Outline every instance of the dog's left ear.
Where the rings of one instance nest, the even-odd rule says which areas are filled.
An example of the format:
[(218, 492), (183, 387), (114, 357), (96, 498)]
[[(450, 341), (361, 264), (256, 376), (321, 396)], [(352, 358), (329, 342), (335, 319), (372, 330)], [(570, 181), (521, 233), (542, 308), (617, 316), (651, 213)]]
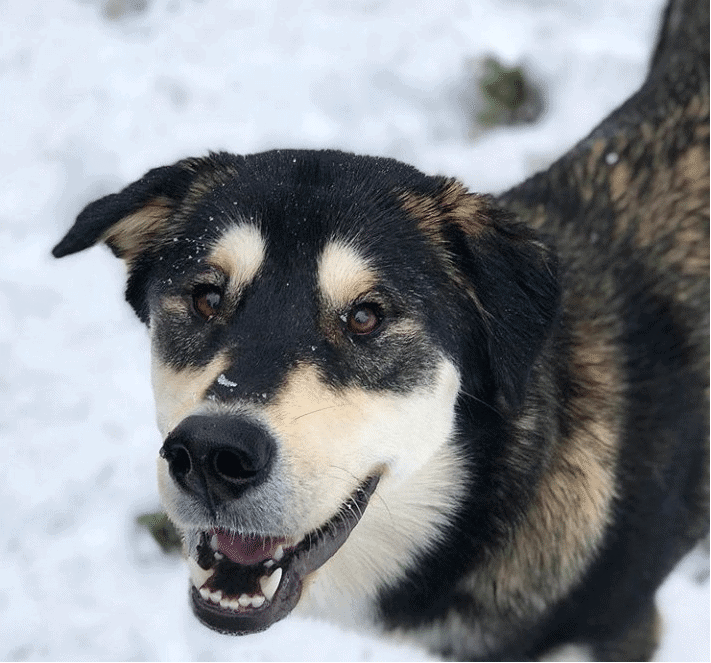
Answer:
[(436, 190), (425, 195), (407, 197), (406, 207), (420, 219), (419, 226), (437, 246), (447, 263), (446, 269), (473, 304), (486, 338), (486, 349), (493, 380), (500, 396), (508, 407), (515, 409), (522, 404), (532, 367), (550, 333), (559, 308), (560, 292), (557, 255), (530, 227), (515, 220), (513, 215), (494, 206), (490, 198), (470, 193), (456, 180), (438, 179)]
[(146, 283), (145, 272), (151, 261), (141, 260), (149, 248), (162, 240), (167, 241), (172, 235), (170, 226), (173, 221), (175, 213), (189, 194), (192, 184), (207, 160), (187, 159), (175, 164), (154, 169), (119, 192), (99, 199), (86, 206), (66, 235), (53, 249), (52, 254), (58, 258), (83, 250), (103, 241), (108, 245), (116, 256), (124, 260), (130, 270), (125, 293), (126, 298), (140, 319), (145, 323), (149, 322), (146, 298)]
[(195, 169), (190, 167), (188, 161), (151, 170), (138, 180), (117, 193), (106, 196), (87, 205), (65, 236), (52, 250), (52, 254), (58, 258), (86, 249), (103, 240), (116, 255), (130, 264), (153, 238), (164, 232), (172, 214), (183, 199), (195, 174)]

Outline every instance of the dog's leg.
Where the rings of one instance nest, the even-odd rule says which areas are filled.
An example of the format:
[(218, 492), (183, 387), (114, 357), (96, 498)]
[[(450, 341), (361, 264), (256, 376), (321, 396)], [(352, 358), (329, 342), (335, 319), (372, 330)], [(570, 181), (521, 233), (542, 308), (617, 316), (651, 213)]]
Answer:
[(630, 623), (627, 629), (618, 637), (610, 641), (597, 644), (594, 651), (594, 660), (607, 661), (646, 661), (650, 660), (658, 646), (662, 632), (662, 620), (655, 604), (651, 602), (646, 608), (641, 611), (638, 619)]

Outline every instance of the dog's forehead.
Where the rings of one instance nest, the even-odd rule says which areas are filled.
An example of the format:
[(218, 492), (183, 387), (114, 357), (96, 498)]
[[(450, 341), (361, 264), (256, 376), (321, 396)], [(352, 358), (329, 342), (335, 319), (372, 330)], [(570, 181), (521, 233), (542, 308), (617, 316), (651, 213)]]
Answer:
[[(334, 308), (341, 308), (378, 284), (378, 272), (371, 259), (367, 258), (363, 249), (355, 241), (336, 237), (331, 237), (313, 249), (303, 251), (296, 261), (309, 271), (322, 299)], [(256, 278), (266, 261), (269, 250), (269, 242), (259, 226), (249, 222), (241, 222), (228, 227), (216, 240), (212, 246), (208, 258), (208, 262), (230, 276), (230, 286), (238, 289), (249, 284)]]
[(274, 274), (286, 275), (309, 274), (329, 302), (340, 303), (351, 295), (349, 283), (361, 282), (364, 286), (396, 264), (398, 256), (406, 256), (410, 269), (419, 264), (418, 255), (429, 250), (427, 238), (403, 202), (402, 187), (397, 177), (386, 177), (379, 181), (366, 171), (359, 180), (349, 169), (342, 173), (333, 168), (321, 168), (318, 173), (304, 174), (304, 167), (295, 163), (269, 174), (262, 172), (231, 175), (214, 186), (202, 190), (199, 204), (195, 205), (186, 221), (185, 235), (207, 234), (210, 261), (230, 274), (237, 285), (249, 282), (268, 264)]

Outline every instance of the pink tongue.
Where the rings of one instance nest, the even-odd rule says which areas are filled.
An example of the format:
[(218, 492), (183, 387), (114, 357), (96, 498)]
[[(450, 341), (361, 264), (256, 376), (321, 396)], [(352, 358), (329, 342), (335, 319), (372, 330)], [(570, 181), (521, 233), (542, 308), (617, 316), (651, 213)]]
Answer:
[(278, 545), (284, 545), (286, 540), (282, 538), (270, 538), (244, 536), (223, 530), (216, 530), (212, 533), (217, 536), (218, 550), (232, 561), (242, 565), (252, 565), (257, 564), (273, 557)]

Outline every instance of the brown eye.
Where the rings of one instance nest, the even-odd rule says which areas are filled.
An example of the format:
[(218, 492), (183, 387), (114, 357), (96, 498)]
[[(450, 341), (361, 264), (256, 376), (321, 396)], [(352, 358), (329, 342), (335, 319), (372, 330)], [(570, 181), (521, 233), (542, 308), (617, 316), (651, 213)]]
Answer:
[(193, 294), (193, 306), (196, 313), (207, 322), (217, 315), (220, 309), (222, 301), (222, 292), (218, 287), (209, 285), (207, 286), (200, 286), (196, 288)]
[(354, 307), (348, 314), (346, 320), (347, 327), (350, 332), (357, 335), (364, 335), (371, 334), (379, 328), (382, 321), (382, 314), (380, 309), (377, 305), (369, 304), (363, 304)]

